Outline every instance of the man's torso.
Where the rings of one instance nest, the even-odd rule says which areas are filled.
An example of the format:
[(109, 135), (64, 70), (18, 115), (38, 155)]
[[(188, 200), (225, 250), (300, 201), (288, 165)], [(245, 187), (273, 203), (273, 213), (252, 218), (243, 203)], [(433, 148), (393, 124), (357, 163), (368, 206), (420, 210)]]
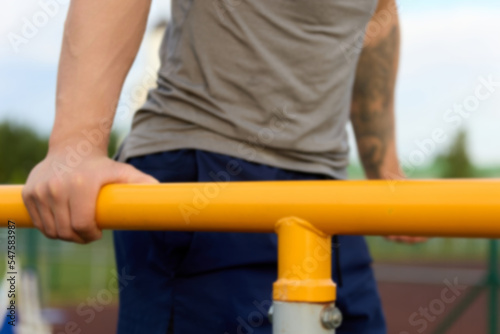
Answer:
[(309, 0), (280, 0), (276, 1), (254, 0), (218, 0), (212, 1), (176, 0), (172, 3), (172, 16), (160, 52), (162, 65), (159, 72), (158, 87), (150, 92), (148, 100), (135, 116), (132, 131), (124, 146), (120, 160), (135, 156), (174, 149), (193, 148), (227, 154), (248, 160), (298, 171), (324, 174), (343, 179), (348, 156), (348, 147), (345, 127), (348, 121), (352, 87), (357, 61), (357, 53), (346, 53), (346, 46), (362, 42), (365, 26), (375, 8), (376, 0)]

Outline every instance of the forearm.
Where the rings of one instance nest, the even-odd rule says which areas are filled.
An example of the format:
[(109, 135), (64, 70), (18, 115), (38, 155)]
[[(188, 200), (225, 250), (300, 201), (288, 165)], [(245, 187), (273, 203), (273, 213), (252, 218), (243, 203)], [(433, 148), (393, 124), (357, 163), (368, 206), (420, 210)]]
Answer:
[(73, 0), (71, 4), (65, 26), (59, 65), (56, 101), (56, 117), (49, 144), (49, 152), (84, 138), (82, 131), (100, 130), (104, 139), (99, 143), (97, 149), (106, 151), (110, 130), (120, 92), (125, 78), (136, 55), (144, 33), (151, 0)]
[(382, 25), (380, 32), (375, 36), (370, 36), (366, 38), (364, 47), (359, 60), (353, 92), (351, 112), (351, 119), (355, 134), (359, 153), (367, 178), (373, 179), (384, 178), (394, 178), (402, 175), (397, 158), (395, 140), (394, 89), (398, 67), (399, 53), (399, 24), (396, 11), (393, 11), (392, 19), (386, 25)]

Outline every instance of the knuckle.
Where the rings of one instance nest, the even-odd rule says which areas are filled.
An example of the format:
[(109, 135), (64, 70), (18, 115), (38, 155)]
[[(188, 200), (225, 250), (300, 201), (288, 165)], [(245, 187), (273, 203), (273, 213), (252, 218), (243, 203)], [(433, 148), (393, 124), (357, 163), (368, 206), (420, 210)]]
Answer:
[(35, 198), (33, 193), (31, 192), (25, 192), (23, 193), (22, 194), (22, 198), (27, 210), (32, 217), (33, 219), (33, 212), (35, 209)]
[(25, 202), (29, 201), (31, 199), (32, 195), (31, 189), (26, 186), (24, 187), (23, 188), (21, 194), (22, 198)]
[(43, 232), (46, 237), (50, 239), (56, 239), (57, 237), (58, 236), (56, 231), (54, 230), (56, 229), (49, 228), (45, 228)]
[(33, 225), (35, 228), (43, 232), (43, 227), (39, 221), (32, 219)]
[(61, 239), (67, 241), (74, 241), (76, 239), (74, 235), (71, 231), (65, 230), (61, 231), (58, 234), (59, 239)]
[(36, 194), (35, 190), (35, 186), (31, 185), (32, 186), (25, 186), (23, 189), (22, 193), (23, 197), (27, 199), (28, 200), (32, 200), (34, 199)]
[(81, 187), (85, 182), (85, 178), (83, 174), (79, 172), (74, 172), (71, 176), (69, 181), (72, 186), (75, 187)]
[(50, 180), (47, 182), (48, 194), (54, 199), (59, 197), (62, 191), (62, 186), (61, 182), (58, 178), (54, 178)]
[(74, 222), (72, 226), (74, 231), (80, 234), (81, 233), (87, 233), (91, 231), (92, 231), (93, 227), (91, 223), (89, 222), (82, 221), (80, 222)]
[(32, 221), (33, 225), (32, 223), (34, 229), (37, 231), (41, 232), (43, 234), (44, 232), (43, 227), (41, 225), (34, 221)]
[(46, 194), (46, 190), (44, 184), (38, 183), (40, 184), (35, 185), (34, 189), (33, 190), (33, 197), (36, 199), (40, 199), (44, 198)]
[(101, 239), (102, 235), (99, 233), (98, 235), (97, 233), (94, 235), (91, 236), (93, 237), (87, 238), (88, 243), (96, 241)]
[(86, 245), (91, 243), (97, 239), (93, 237), (83, 237), (79, 236), (81, 237), (74, 241), (80, 244)]

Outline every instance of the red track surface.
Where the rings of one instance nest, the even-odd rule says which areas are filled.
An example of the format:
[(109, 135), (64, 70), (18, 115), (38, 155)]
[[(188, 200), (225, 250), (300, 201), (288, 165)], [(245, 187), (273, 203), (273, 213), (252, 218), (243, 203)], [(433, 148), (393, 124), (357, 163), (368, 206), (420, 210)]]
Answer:
[[(379, 288), (388, 324), (388, 334), (414, 334), (430, 333), (460, 301), (467, 291), (462, 292), (455, 301), (445, 305), (444, 310), (437, 315), (432, 315), (432, 321), (426, 321), (426, 328), (422, 325), (422, 321), (417, 325), (412, 325), (409, 319), (412, 314), (419, 311), (421, 307), (428, 308), (432, 301), (441, 298), (442, 289), (446, 287), (441, 281), (436, 284), (416, 283), (379, 282)], [(475, 333), (480, 334), (487, 333), (487, 299), (483, 293), (452, 328), (448, 333), (457, 334), (466, 334)], [(77, 322), (81, 330), (80, 334), (112, 334), (116, 332), (117, 306), (107, 308), (96, 314), (95, 320), (88, 324), (83, 321), (75, 312), (75, 307), (68, 308), (66, 313), (68, 320)], [(57, 325), (54, 334), (67, 334), (63, 325)], [(414, 320), (424, 319), (424, 316), (417, 316)]]

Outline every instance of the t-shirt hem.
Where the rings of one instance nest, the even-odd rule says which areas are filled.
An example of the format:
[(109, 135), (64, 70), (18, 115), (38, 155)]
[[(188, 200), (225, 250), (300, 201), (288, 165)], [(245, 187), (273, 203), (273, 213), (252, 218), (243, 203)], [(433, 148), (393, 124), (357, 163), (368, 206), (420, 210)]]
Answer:
[(174, 142), (165, 141), (160, 144), (152, 144), (135, 147), (129, 147), (126, 139), (116, 157), (118, 161), (125, 162), (129, 159), (136, 157), (168, 151), (182, 149), (196, 149), (230, 156), (248, 161), (253, 163), (257, 163), (288, 170), (305, 173), (320, 174), (336, 179), (342, 180), (347, 178), (346, 168), (340, 169), (331, 168), (323, 164), (315, 162), (302, 162), (290, 159), (289, 161), (282, 156), (268, 149), (259, 148), (259, 152), (250, 158), (248, 154), (242, 154), (241, 150), (234, 147), (242, 143), (230, 139), (218, 140), (214, 144), (213, 140), (207, 140), (207, 138), (197, 138), (197, 140), (191, 136), (185, 136), (182, 143), (176, 141)]

